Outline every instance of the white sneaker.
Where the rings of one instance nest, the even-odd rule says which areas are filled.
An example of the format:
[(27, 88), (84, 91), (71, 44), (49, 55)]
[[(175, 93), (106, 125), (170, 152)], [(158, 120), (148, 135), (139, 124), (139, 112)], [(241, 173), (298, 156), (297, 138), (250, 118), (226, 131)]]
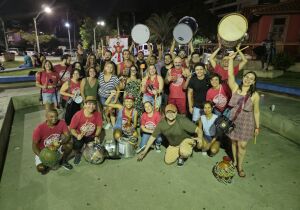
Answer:
[(155, 148), (156, 152), (160, 153), (161, 152), (160, 145), (155, 145)]
[(203, 151), (202, 154), (203, 156), (207, 156), (207, 152), (205, 151)]
[(111, 128), (113, 126), (109, 123), (107, 123), (104, 127), (105, 130), (107, 130)]

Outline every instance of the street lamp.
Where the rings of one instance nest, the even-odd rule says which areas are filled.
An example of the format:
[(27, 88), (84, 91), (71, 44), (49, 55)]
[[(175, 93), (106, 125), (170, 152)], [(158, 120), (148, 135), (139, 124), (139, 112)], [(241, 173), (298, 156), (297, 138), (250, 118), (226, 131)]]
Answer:
[(35, 30), (36, 40), (37, 47), (38, 53), (40, 53), (39, 38), (38, 39), (37, 24), (37, 18), (44, 12), (48, 14), (52, 12), (52, 9), (50, 7), (46, 6), (45, 6), (43, 10), (38, 13), (36, 17), (33, 18)]
[(70, 48), (70, 56), (72, 53), (71, 41), (70, 34), (70, 25), (67, 21), (65, 24), (65, 26), (68, 30), (69, 46)]
[(99, 26), (103, 26), (101, 27), (105, 26), (105, 22), (103, 21), (98, 21), (96, 25), (93, 29), (94, 41), (94, 49), (96, 54), (97, 49), (96, 45), (97, 47), (96, 42), (96, 28)]

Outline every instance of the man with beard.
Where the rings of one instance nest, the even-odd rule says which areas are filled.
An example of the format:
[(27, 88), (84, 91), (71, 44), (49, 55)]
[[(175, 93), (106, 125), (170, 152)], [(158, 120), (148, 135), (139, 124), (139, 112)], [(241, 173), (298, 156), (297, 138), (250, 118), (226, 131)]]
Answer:
[[(201, 129), (200, 129), (193, 123), (184, 116), (177, 116), (177, 110), (176, 106), (172, 104), (168, 104), (165, 109), (165, 118), (160, 121), (151, 135), (143, 152), (142, 151), (138, 157), (139, 161), (143, 160), (152, 144), (153, 144), (156, 138), (161, 134), (165, 136), (169, 144), (166, 150), (165, 157), (164, 159), (166, 164), (171, 164), (177, 161), (177, 166), (182, 166), (187, 158), (191, 156), (194, 147), (196, 146), (199, 148), (201, 148), (203, 142), (202, 137), (203, 133)], [(193, 138), (190, 134), (197, 134), (198, 138)]]
[(109, 62), (110, 62), (114, 65), (114, 69), (117, 69), (117, 67), (115, 63), (111, 61), (113, 60), (111, 60), (112, 58), (112, 52), (110, 50), (106, 50), (102, 59), (101, 59), (99, 63), (100, 65), (100, 71), (103, 72), (105, 64)]
[(78, 165), (80, 163), (81, 159), (81, 149), (83, 148), (84, 144), (86, 144), (92, 141), (100, 142), (100, 135), (102, 128), (102, 117), (101, 113), (96, 111), (96, 107), (97, 101), (96, 97), (92, 96), (87, 96), (85, 100), (84, 107), (84, 108), (76, 113), (73, 117), (71, 121), (70, 127), (71, 133), (73, 137), (73, 148), (75, 152), (74, 164)]
[(137, 65), (139, 72), (140, 75), (143, 75), (144, 72), (147, 68), (147, 63), (144, 59), (144, 55), (143, 51), (139, 51), (137, 55), (136, 67)]
[(174, 68), (169, 69), (165, 82), (169, 84), (169, 94), (168, 103), (170, 104), (174, 104), (177, 108), (180, 114), (186, 114), (186, 95), (185, 90), (187, 86), (186, 79), (190, 74), (189, 70), (187, 68), (183, 68), (182, 65), (182, 60), (181, 58), (177, 56), (174, 60)]
[(169, 84), (170, 83), (166, 82), (166, 78), (168, 71), (172, 68), (174, 68), (172, 57), (172, 55), (168, 53), (166, 53), (164, 57), (164, 64), (165, 64), (161, 69), (161, 75), (163, 79), (165, 82), (164, 90), (162, 96), (162, 104), (163, 106), (167, 105), (168, 98), (169, 92)]
[(41, 162), (40, 157), (40, 152), (46, 147), (51, 147), (59, 150), (62, 154), (62, 158), (60, 163), (65, 169), (70, 170), (74, 167), (68, 163), (67, 159), (69, 155), (72, 151), (72, 143), (70, 139), (69, 131), (65, 121), (58, 119), (58, 114), (57, 110), (51, 109), (46, 112), (46, 122), (40, 124), (34, 129), (33, 136), (32, 149), (35, 154), (35, 162), (37, 171), (44, 175), (48, 172), (50, 168), (46, 166)]

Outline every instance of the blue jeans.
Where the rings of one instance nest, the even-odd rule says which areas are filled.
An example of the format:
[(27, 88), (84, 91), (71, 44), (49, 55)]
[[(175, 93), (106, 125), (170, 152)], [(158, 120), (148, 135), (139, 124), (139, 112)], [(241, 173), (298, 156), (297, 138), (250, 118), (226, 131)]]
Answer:
[[(139, 147), (141, 148), (145, 145), (146, 145), (151, 135), (152, 134), (144, 133), (143, 132), (142, 137)], [(161, 145), (162, 141), (162, 140), (161, 136), (158, 136), (155, 141), (156, 146), (157, 145)]]

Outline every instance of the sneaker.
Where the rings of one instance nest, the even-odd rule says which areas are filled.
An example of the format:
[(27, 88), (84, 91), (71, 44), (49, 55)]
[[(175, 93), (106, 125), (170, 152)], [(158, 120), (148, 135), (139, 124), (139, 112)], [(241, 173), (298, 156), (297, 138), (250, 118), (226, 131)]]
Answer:
[(107, 123), (104, 127), (105, 130), (107, 130), (111, 128), (113, 126), (109, 123)]
[(81, 159), (81, 154), (75, 154), (74, 163), (76, 165), (78, 165), (80, 163)]
[(161, 152), (160, 145), (157, 145), (156, 143), (155, 148), (156, 152), (160, 153)]
[(184, 159), (182, 158), (178, 158), (177, 162), (177, 166), (183, 166), (184, 164)]
[(207, 156), (207, 152), (205, 151), (203, 151), (202, 154), (203, 156)]
[[(66, 161), (62, 163), (62, 167), (66, 169), (67, 170), (72, 170), (73, 168), (73, 166), (69, 163)], [(74, 162), (75, 162), (75, 161), (74, 160)]]
[(143, 147), (142, 145), (142, 147), (137, 149), (136, 152), (136, 154), (138, 154), (144, 150), (146, 146), (145, 144)]

